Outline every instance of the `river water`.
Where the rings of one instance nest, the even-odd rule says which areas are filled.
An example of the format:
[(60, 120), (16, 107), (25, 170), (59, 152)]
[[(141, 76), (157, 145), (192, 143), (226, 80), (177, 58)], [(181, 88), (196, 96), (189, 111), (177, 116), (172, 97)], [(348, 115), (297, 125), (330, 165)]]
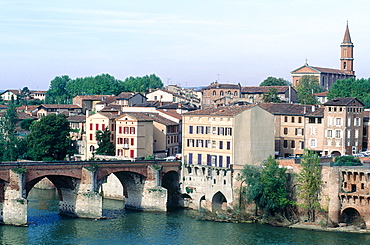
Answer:
[(243, 224), (221, 223), (206, 221), (199, 221), (191, 218), (187, 215), (187, 211), (182, 211), (171, 213), (155, 213), (133, 212), (123, 210), (122, 202), (113, 200), (104, 200), (103, 213), (110, 219), (98, 220), (75, 219), (58, 216), (58, 203), (56, 191), (50, 190), (40, 190), (34, 188), (29, 194), (28, 220), (31, 224), (27, 227), (0, 226), (0, 234), (1, 244), (90, 244), (215, 244), (336, 244), (370, 244), (370, 234), (361, 234), (334, 232), (314, 231), (276, 227), (258, 224)]

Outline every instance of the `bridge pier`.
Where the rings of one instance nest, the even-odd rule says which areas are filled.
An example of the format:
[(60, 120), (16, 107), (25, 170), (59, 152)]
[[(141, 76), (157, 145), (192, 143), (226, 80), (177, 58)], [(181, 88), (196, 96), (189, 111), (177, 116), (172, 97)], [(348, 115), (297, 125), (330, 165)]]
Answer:
[(5, 184), (4, 193), (4, 199), (2, 205), (2, 222), (7, 225), (11, 225), (20, 226), (27, 225), (27, 199), (25, 198), (26, 192), (24, 188), (25, 178), (24, 173), (16, 173), (11, 169), (9, 169), (9, 175), (10, 183)]
[(59, 203), (59, 207), (61, 214), (75, 217), (84, 218), (98, 219), (102, 217), (102, 196), (98, 193), (97, 189), (96, 180), (96, 172), (82, 168), (82, 177), (80, 181), (81, 182), (76, 185), (75, 189), (65, 188), (61, 188), (59, 191), (62, 198)]
[(148, 167), (148, 177), (145, 182), (143, 193), (142, 204), (142, 209), (146, 211), (150, 211), (167, 212), (167, 198), (168, 192), (165, 188), (161, 186), (160, 179), (160, 175), (161, 165), (152, 165)]

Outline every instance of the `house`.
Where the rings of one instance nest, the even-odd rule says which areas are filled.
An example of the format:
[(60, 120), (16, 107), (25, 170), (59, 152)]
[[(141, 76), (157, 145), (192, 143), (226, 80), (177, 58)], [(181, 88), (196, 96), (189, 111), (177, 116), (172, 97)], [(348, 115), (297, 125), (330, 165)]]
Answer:
[(263, 102), (263, 98), (265, 93), (266, 93), (272, 88), (276, 89), (278, 96), (282, 102), (288, 103), (292, 103), (297, 101), (297, 93), (295, 89), (293, 87), (289, 86), (248, 86), (246, 87), (242, 87), (241, 92), (241, 97), (245, 99), (245, 101), (246, 101), (253, 104), (254, 103), (258, 103)]
[(44, 101), (46, 97), (46, 92), (48, 91), (40, 90), (30, 90), (30, 95), (31, 99), (34, 99)]
[(304, 151), (305, 145), (305, 116), (312, 110), (312, 106), (301, 105), (297, 104), (275, 103), (260, 103), (259, 106), (274, 115), (274, 126), (275, 148), (275, 156), (279, 157), (302, 156)]
[(7, 101), (11, 101), (13, 97), (14, 100), (16, 100), (18, 95), (20, 95), (20, 90), (14, 90), (10, 89), (10, 90), (3, 91), (0, 95), (2, 99), (2, 100)]
[(301, 77), (305, 75), (309, 75), (317, 77), (320, 86), (325, 90), (329, 90), (336, 81), (340, 79), (347, 79), (355, 77), (353, 51), (354, 46), (351, 40), (349, 29), (347, 24), (343, 41), (340, 46), (341, 51), (340, 60), (340, 69), (325, 68), (321, 67), (313, 66), (308, 65), (307, 60), (304, 65), (296, 69), (291, 72), (292, 76), (293, 86), (296, 87), (299, 82)]
[(183, 114), (183, 141), (183, 157), (186, 164), (195, 164), (230, 168), (232, 165), (243, 166), (247, 164), (252, 165), (259, 165), (271, 155), (274, 155), (274, 116), (270, 113), (257, 105), (232, 106), (204, 109), (192, 111)]
[(43, 116), (45, 116), (51, 114), (64, 114), (68, 117), (69, 116), (75, 115), (82, 114), (82, 109), (81, 107), (77, 105), (61, 104), (43, 104), (37, 107), (37, 117), (40, 118)]
[(112, 96), (108, 97), (104, 100), (96, 103), (95, 106), (95, 111), (100, 111), (104, 109), (106, 107), (111, 105), (115, 105), (123, 107), (131, 107), (136, 105), (137, 104), (145, 103), (146, 101), (146, 97), (140, 93), (125, 92), (121, 92), (118, 96)]
[(111, 133), (111, 142), (115, 144), (116, 134), (116, 121), (115, 121), (118, 116), (118, 115), (113, 114), (109, 113), (104, 113), (98, 112), (87, 117), (86, 120), (86, 140), (85, 155), (85, 159), (89, 159), (95, 156), (95, 152), (98, 147), (98, 143), (96, 139), (96, 133), (98, 130), (103, 131), (107, 128)]
[(218, 106), (214, 103), (218, 101), (217, 100), (227, 96), (233, 99), (233, 100), (236, 99), (241, 98), (241, 85), (239, 84), (221, 84), (216, 81), (216, 82), (212, 83), (208, 86), (199, 90), (202, 94), (201, 107), (203, 109), (215, 107)]
[(81, 107), (82, 109), (82, 113), (85, 114), (86, 114), (87, 109), (89, 111), (94, 111), (94, 109), (97, 103), (98, 103), (105, 100), (110, 97), (113, 97), (113, 95), (78, 95), (73, 98), (72, 103), (73, 105), (77, 105)]
[(129, 112), (123, 114), (116, 119), (116, 156), (121, 157), (125, 159), (144, 158), (153, 155), (153, 136), (154, 138), (153, 118), (149, 117), (146, 113)]
[(328, 101), (327, 96), (328, 91), (326, 91), (319, 93), (315, 93), (314, 96), (315, 96), (317, 101), (322, 104), (326, 103)]

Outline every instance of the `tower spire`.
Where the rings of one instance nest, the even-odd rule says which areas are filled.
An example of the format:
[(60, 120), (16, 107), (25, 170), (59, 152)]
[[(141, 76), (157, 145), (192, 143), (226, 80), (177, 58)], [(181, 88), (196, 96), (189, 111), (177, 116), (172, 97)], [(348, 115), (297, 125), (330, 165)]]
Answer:
[(351, 40), (348, 24), (348, 20), (347, 23), (346, 28), (344, 36), (343, 41), (340, 46), (341, 50), (340, 67), (341, 70), (346, 71), (350, 74), (353, 75), (354, 75), (353, 62), (354, 62), (353, 55), (353, 50), (354, 46)]

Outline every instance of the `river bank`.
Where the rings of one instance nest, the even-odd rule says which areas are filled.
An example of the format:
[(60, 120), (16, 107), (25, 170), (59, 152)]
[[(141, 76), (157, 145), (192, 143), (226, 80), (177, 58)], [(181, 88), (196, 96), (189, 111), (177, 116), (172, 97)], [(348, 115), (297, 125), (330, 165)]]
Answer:
[(364, 229), (357, 225), (351, 225), (341, 224), (337, 227), (324, 226), (319, 223), (307, 222), (290, 221), (282, 217), (271, 217), (267, 219), (259, 216), (254, 216), (248, 213), (244, 212), (235, 212), (235, 210), (225, 210), (213, 212), (208, 211), (204, 209), (199, 210), (193, 210), (189, 211), (189, 216), (195, 219), (208, 221), (230, 223), (252, 223), (267, 224), (276, 227), (284, 227), (294, 229), (300, 229), (316, 231), (341, 232), (370, 234), (370, 230)]

